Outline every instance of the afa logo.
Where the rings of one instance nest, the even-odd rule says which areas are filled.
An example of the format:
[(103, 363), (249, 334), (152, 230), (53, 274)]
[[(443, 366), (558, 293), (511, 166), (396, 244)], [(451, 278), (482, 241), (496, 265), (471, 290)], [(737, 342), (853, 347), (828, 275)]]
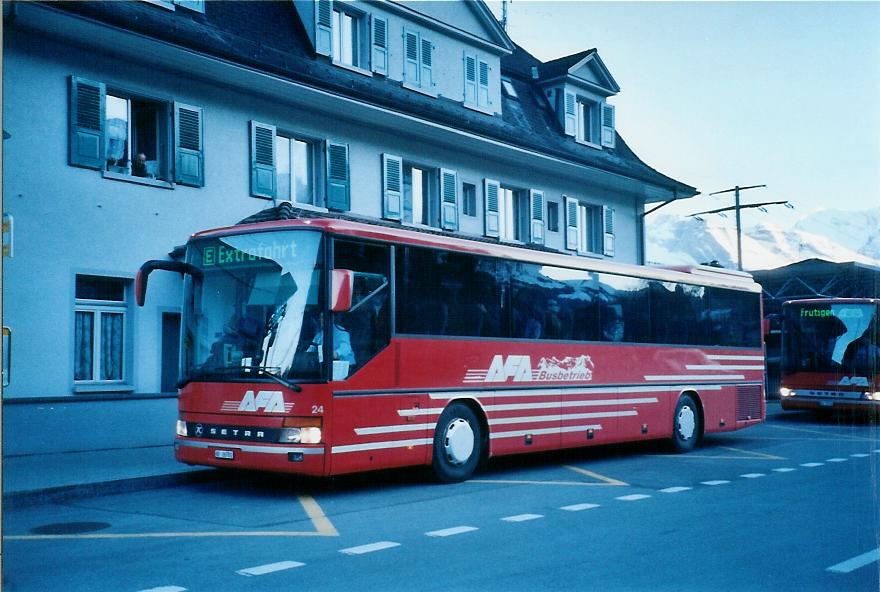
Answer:
[(261, 410), (266, 413), (283, 413), (291, 411), (294, 404), (285, 402), (282, 391), (271, 391), (261, 390), (255, 393), (253, 390), (247, 390), (241, 401), (225, 401), (220, 410), (225, 411), (258, 412)]
[(483, 382), (488, 383), (509, 382), (548, 382), (571, 381), (591, 381), (595, 365), (589, 355), (558, 357), (542, 357), (535, 368), (529, 355), (495, 355), (487, 370), (468, 369), (464, 378), (465, 383)]

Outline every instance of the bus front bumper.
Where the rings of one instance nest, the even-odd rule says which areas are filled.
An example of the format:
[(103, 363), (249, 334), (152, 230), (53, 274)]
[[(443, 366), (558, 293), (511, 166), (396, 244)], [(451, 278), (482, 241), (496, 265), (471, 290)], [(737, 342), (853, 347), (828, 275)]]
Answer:
[(782, 409), (787, 410), (835, 410), (865, 412), (875, 412), (880, 411), (880, 401), (861, 399), (835, 399), (816, 397), (800, 396), (784, 397), (780, 401)]
[(227, 441), (215, 441), (178, 437), (175, 441), (175, 458), (180, 462), (188, 464), (290, 473), (318, 476), (324, 475), (325, 461), (325, 449), (323, 445), (307, 446), (258, 445)]

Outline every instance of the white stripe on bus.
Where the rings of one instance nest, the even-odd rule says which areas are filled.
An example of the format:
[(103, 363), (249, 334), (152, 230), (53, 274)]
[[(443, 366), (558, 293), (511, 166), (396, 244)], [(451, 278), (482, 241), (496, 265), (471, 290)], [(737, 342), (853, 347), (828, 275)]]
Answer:
[(357, 452), (371, 450), (402, 448), (427, 445), (433, 443), (433, 438), (422, 438), (416, 439), (378, 442), (359, 444), (336, 446), (332, 447), (331, 452), (335, 454), (340, 453)]
[(763, 361), (765, 357), (761, 356), (735, 355), (706, 355), (707, 359), (721, 361)]
[(397, 425), (356, 428), (354, 430), (357, 435), (368, 435), (394, 433), (432, 429), (436, 426), (436, 422), (434, 423), (412, 424)]
[(610, 418), (612, 417), (635, 416), (639, 414), (634, 410), (629, 411), (603, 412), (575, 414), (519, 417), (491, 419), (488, 421), (489, 425), (496, 425), (513, 424), (535, 422), (560, 421), (568, 421), (578, 419)]
[(644, 378), (649, 381), (673, 381), (704, 380), (745, 380), (745, 375), (732, 375), (646, 375)]
[(764, 365), (735, 365), (707, 364), (705, 365), (686, 365), (686, 370), (764, 370)]

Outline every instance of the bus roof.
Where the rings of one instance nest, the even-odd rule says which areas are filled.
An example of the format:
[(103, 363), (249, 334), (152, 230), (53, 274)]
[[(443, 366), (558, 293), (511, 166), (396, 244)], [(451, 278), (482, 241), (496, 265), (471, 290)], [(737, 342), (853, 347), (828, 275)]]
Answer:
[(797, 305), (835, 304), (880, 304), (880, 299), (872, 298), (855, 298), (833, 297), (827, 298), (817, 298), (790, 300), (783, 303), (782, 306)]
[(336, 235), (355, 237), (384, 242), (433, 248), (475, 254), (528, 263), (589, 271), (612, 273), (665, 281), (728, 288), (752, 292), (760, 292), (761, 288), (748, 273), (701, 265), (665, 267), (645, 266), (611, 262), (606, 260), (565, 254), (546, 248), (536, 248), (447, 235), (442, 232), (371, 223), (332, 217), (304, 217), (246, 223), (199, 232), (193, 235), (190, 240), (254, 232), (309, 228)]

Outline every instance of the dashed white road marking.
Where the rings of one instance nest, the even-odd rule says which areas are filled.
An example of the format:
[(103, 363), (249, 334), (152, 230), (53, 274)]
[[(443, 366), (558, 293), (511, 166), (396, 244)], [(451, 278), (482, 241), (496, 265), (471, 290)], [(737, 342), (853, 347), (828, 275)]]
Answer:
[(600, 507), (599, 504), (587, 503), (582, 503), (578, 504), (564, 506), (558, 509), (571, 512), (581, 511), (595, 508)]
[(384, 550), (400, 546), (400, 543), (384, 541), (374, 543), (348, 548), (340, 550), (339, 552), (348, 555), (359, 555)]
[(869, 456), (869, 454), (863, 453), (853, 453), (855, 454), (851, 454), (850, 457), (857, 458), (864, 458)]
[(446, 537), (461, 534), (478, 530), (478, 527), (466, 526), (458, 526), (445, 529), (427, 532), (425, 534), (426, 536), (435, 537)]
[(880, 561), (880, 548), (878, 548), (858, 556), (842, 562), (827, 568), (826, 571), (829, 571), (839, 573), (849, 573), (855, 570), (875, 562)]
[(636, 501), (646, 499), (651, 497), (650, 495), (642, 494), (630, 494), (632, 495), (621, 496), (614, 499), (624, 501)]
[(766, 476), (764, 473), (749, 473), (741, 475), (742, 478), (750, 479), (754, 479)]
[(186, 592), (187, 589), (182, 587), (176, 586), (164, 586), (143, 590), (139, 592)]
[(521, 522), (533, 520), (543, 518), (543, 515), (535, 514), (522, 514), (518, 515), (510, 516), (500, 519), (503, 521), (512, 522)]
[(810, 462), (806, 463), (801, 463), (800, 466), (805, 467), (812, 468), (821, 466), (825, 463), (817, 462)]
[(700, 482), (704, 485), (711, 486), (717, 486), (721, 485), (728, 484), (731, 482), (727, 480), (709, 480), (711, 481)]
[(797, 469), (789, 467), (783, 467), (779, 468), (775, 468), (771, 470), (775, 472), (784, 473), (793, 472), (797, 470)]
[(836, 457), (835, 458), (831, 458), (826, 460), (825, 462), (832, 463), (836, 463), (845, 462), (849, 459), (844, 458)]
[(243, 569), (236, 572), (240, 575), (247, 576), (258, 576), (285, 570), (304, 566), (304, 563), (293, 561), (284, 561), (275, 563)]
[(665, 493), (677, 493), (687, 491), (692, 489), (691, 487), (681, 486), (673, 486), (675, 487), (670, 487), (660, 490), (660, 492)]

